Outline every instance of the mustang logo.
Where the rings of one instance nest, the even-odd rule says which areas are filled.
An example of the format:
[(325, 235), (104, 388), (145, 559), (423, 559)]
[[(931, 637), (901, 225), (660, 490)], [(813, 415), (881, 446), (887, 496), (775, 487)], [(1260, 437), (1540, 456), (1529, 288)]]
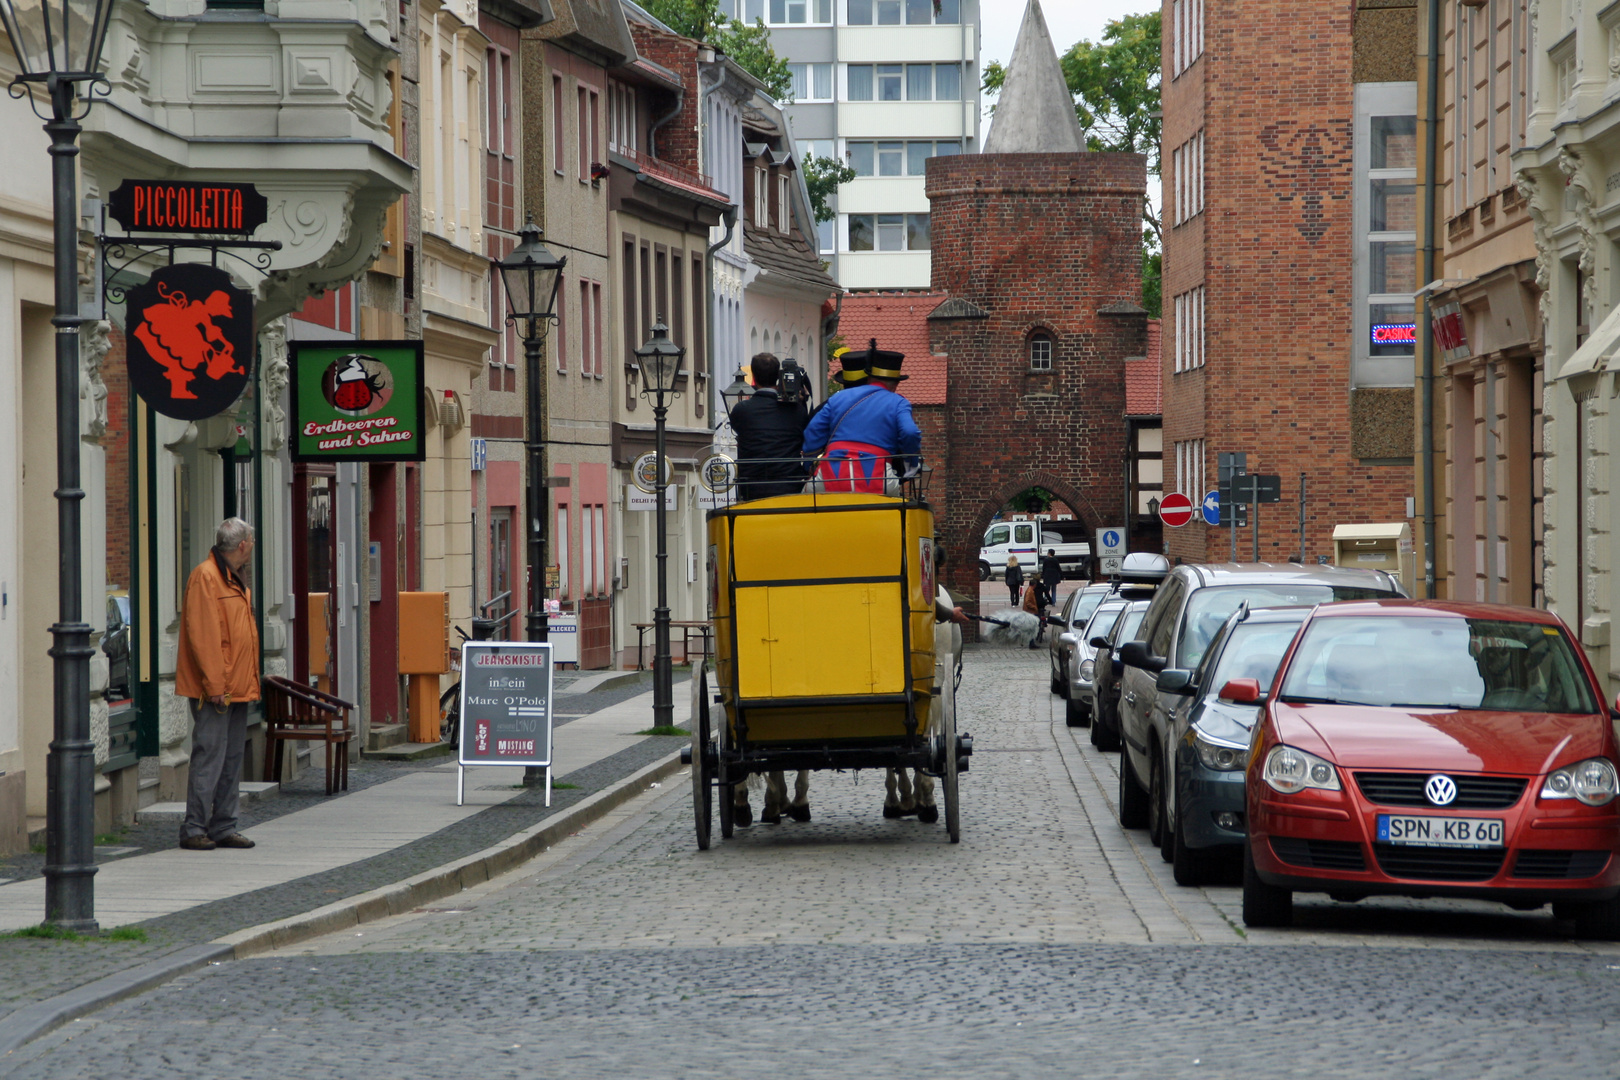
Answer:
[(174, 399), (197, 399), (189, 387), (199, 368), (208, 379), (216, 381), (230, 374), (246, 374), (246, 369), (237, 364), (234, 347), (213, 320), (233, 318), (230, 295), (215, 289), (205, 300), (193, 301), (183, 291), (158, 281), (157, 289), (164, 302), (143, 308), (141, 321), (134, 333), (151, 357), (162, 366)]

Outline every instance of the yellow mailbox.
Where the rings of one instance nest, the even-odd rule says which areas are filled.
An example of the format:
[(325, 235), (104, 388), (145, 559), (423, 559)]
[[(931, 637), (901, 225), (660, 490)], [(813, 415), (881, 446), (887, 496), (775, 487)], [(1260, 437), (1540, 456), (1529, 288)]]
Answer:
[(1334, 544), (1334, 564), (1343, 567), (1382, 570), (1398, 577), (1409, 593), (1412, 587), (1410, 560), (1412, 549), (1411, 527), (1405, 522), (1363, 524), (1342, 524), (1335, 527), (1332, 537)]
[(439, 676), (452, 670), (451, 627), (447, 592), (400, 592), (399, 597), (399, 628), (398, 671), (409, 676), (408, 698), (409, 732), (412, 743), (440, 742)]

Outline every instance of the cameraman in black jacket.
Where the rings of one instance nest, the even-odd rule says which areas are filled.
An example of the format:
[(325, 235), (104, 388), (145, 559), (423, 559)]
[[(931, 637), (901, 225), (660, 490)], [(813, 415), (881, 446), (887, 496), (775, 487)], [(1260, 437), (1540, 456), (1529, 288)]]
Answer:
[(804, 399), (809, 391), (803, 380), (795, 379), (794, 400), (784, 400), (778, 387), (783, 365), (772, 353), (760, 353), (751, 360), (755, 393), (732, 408), (729, 420), (737, 438), (739, 499), (746, 500), (800, 493), (806, 474), (801, 459), (803, 433), (809, 421), (809, 413)]

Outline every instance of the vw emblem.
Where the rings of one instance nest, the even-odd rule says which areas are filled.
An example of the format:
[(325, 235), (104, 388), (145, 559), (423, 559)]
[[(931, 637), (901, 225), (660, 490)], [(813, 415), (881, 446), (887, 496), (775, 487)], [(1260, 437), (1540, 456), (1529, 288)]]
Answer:
[(1453, 802), (1457, 795), (1457, 787), (1455, 783), (1449, 776), (1437, 774), (1429, 778), (1425, 786), (1425, 794), (1432, 804), (1438, 806), (1446, 806)]

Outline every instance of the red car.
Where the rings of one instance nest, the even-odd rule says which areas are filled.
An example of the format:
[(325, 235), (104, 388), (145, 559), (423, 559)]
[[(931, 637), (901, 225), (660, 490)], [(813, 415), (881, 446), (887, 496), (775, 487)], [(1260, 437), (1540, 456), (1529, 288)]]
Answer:
[[(1243, 916), (1249, 926), (1287, 926), (1295, 891), (1323, 892), (1346, 901), (1374, 895), (1489, 898), (1526, 911), (1552, 902), (1555, 918), (1572, 920), (1581, 937), (1620, 940), (1620, 761), (1611, 717), (1589, 663), (1556, 615), (1531, 609), (1454, 602), (1393, 600), (1328, 604), (1314, 609), (1285, 655), (1256, 725), (1247, 768)], [(1234, 679), (1220, 694), (1230, 700), (1259, 700), (1259, 688)]]

